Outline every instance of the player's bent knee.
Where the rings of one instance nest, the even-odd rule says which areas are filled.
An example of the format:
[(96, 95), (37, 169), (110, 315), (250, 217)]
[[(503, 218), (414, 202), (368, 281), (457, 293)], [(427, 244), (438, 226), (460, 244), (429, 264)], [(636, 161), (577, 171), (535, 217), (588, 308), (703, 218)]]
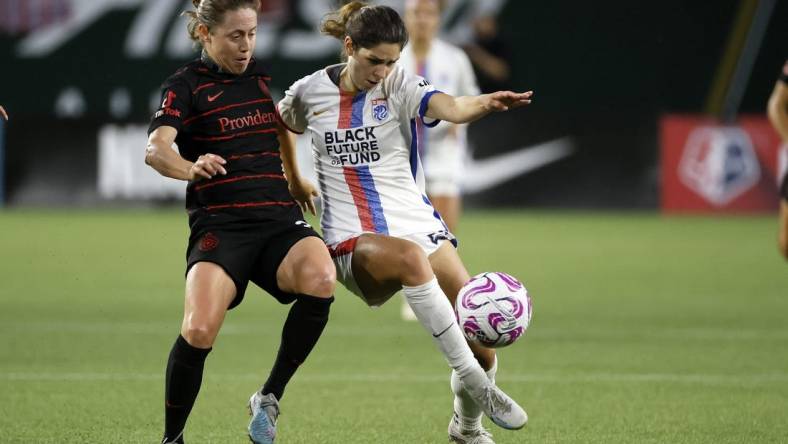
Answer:
[(187, 342), (192, 346), (198, 348), (208, 348), (212, 347), (218, 332), (217, 329), (204, 325), (189, 325), (183, 327), (182, 335)]
[(332, 296), (335, 290), (336, 274), (334, 262), (312, 261), (303, 266), (298, 274), (295, 292), (323, 298), (327, 298)]

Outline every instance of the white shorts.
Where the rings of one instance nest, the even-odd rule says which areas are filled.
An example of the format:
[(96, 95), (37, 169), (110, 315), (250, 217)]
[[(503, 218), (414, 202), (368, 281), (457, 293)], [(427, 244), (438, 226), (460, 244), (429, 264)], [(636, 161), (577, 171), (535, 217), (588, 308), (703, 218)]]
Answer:
[(427, 178), (426, 181), (425, 186), (428, 196), (433, 197), (458, 197), (461, 193), (461, 187), (459, 181), (452, 178), (445, 178), (435, 179)]
[(423, 162), (425, 174), (425, 184), (427, 194), (431, 196), (459, 196), (461, 191), (461, 182), (464, 175), (464, 161), (465, 153), (462, 145), (455, 142), (447, 141), (431, 144), (423, 158)]
[[(353, 237), (344, 241), (329, 245), (328, 248), (336, 269), (337, 280), (351, 292), (362, 299), (366, 304), (372, 307), (379, 307), (391, 298), (396, 292), (386, 295), (378, 296), (373, 299), (364, 295), (355, 280), (352, 270), (352, 258), (358, 237)], [(449, 232), (444, 230), (439, 232), (429, 233), (416, 233), (396, 237), (414, 242), (420, 246), (428, 257), (440, 248), (443, 243), (448, 241), (456, 245), (456, 241), (454, 236)]]

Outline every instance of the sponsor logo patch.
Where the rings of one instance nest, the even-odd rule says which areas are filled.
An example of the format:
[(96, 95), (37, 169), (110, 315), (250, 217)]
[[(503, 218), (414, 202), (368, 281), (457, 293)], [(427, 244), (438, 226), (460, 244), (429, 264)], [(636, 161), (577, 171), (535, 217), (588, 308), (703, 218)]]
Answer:
[(202, 238), (199, 244), (199, 250), (205, 252), (210, 251), (216, 248), (219, 244), (219, 240), (213, 233), (207, 232)]

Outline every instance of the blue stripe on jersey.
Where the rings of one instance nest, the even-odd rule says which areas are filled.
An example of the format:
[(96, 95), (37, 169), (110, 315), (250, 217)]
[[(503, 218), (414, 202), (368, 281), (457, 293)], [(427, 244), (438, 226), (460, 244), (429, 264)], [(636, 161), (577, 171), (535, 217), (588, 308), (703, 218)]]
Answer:
[(351, 128), (355, 128), (363, 126), (363, 113), (366, 96), (366, 92), (362, 92), (353, 97), (352, 109), (351, 122)]
[(329, 202), (328, 193), (325, 184), (326, 183), (324, 174), (319, 171), (315, 171), (318, 179), (318, 183), (320, 187), (320, 193), (322, 213), (320, 219), (322, 227), (329, 226), (332, 222), (332, 218), (330, 212), (328, 211), (329, 207)]
[(410, 157), (410, 164), (412, 175), (415, 181), (416, 177), (418, 164), (418, 142), (417, 123), (415, 119), (411, 119), (410, 124), (411, 134)]
[(442, 218), (438, 212), (431, 203), (429, 199), (426, 195), (422, 195), (423, 199), (424, 202), (433, 209), (433, 216), (438, 220), (439, 220), (446, 230), (448, 230), (448, 227), (442, 219)]
[(426, 126), (430, 128), (435, 127), (442, 120), (438, 119), (428, 123), (424, 120), (427, 111), (429, 100), (433, 95), (439, 93), (443, 92), (438, 90), (434, 90), (426, 93), (421, 100), (418, 112), (422, 123)]
[(380, 196), (376, 189), (375, 184), (368, 165), (363, 165), (355, 168), (356, 172), (358, 176), (367, 199), (368, 204), (371, 211), (376, 233), (384, 234), (388, 234), (388, 228), (382, 206)]
[[(448, 227), (438, 212), (434, 207), (429, 199), (426, 195), (422, 195), (424, 202), (433, 209), (433, 215), (436, 219), (440, 221), (442, 225), (447, 232), (451, 232)], [(456, 249), (458, 245), (458, 240), (455, 238), (450, 241)]]

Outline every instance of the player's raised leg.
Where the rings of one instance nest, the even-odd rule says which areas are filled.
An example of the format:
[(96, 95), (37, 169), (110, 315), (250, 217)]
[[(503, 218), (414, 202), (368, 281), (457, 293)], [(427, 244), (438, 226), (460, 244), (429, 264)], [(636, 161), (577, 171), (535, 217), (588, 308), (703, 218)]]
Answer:
[(204, 363), (222, 324), (228, 307), (235, 297), (236, 291), (234, 282), (218, 264), (207, 262), (198, 262), (191, 267), (187, 275), (184, 313), (180, 336), (176, 339), (169, 356), (165, 379), (165, 429), (163, 443), (183, 443), (183, 433), (186, 422), (200, 389), (202, 378)]
[(418, 320), (431, 334), (438, 347), (470, 396), (497, 425), (508, 429), (519, 429), (526, 423), (527, 415), (515, 402), (493, 384), (475, 358), (456, 322), (452, 306), (440, 287), (424, 250), (418, 245), (410, 241), (381, 235), (365, 234), (360, 236), (353, 251), (352, 268), (356, 283), (364, 295), (372, 300), (383, 299), (401, 287)]
[[(454, 394), (454, 411), (449, 426), (449, 440), (460, 443), (473, 442), (479, 444), (492, 443), (492, 437), (482, 426), (481, 419), (483, 411), (470, 394), (465, 390), (457, 373), (453, 371), (451, 377), (451, 387)], [(463, 285), (470, 280), (470, 276), (460, 258), (455, 248), (447, 242), (429, 257), (429, 261), (441, 287), (451, 303), (453, 307), (458, 294)], [(490, 381), (494, 383), (497, 370), (497, 361), (495, 351), (477, 343), (469, 342), (470, 347), (474, 355), (485, 371)]]
[(319, 339), (328, 320), (336, 279), (335, 268), (323, 241), (319, 237), (309, 236), (301, 239), (292, 246), (279, 266), (276, 274), (277, 286), (284, 292), (295, 295), (296, 299), (283, 326), (281, 342), (277, 357), (268, 379), (261, 390), (254, 393), (250, 399), (249, 408), (252, 417), (248, 428), (250, 440), (257, 444), (266, 444), (273, 443), (276, 435), (276, 424), (279, 414), (279, 404), (287, 384), (299, 367), (306, 359)]

